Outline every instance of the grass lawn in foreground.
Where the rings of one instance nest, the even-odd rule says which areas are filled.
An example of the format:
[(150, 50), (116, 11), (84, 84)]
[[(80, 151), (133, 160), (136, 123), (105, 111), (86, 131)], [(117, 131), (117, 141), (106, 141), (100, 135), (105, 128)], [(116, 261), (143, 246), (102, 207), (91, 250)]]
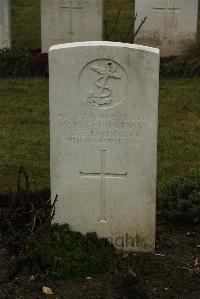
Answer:
[[(49, 188), (49, 135), (48, 90), (48, 79), (34, 78), (36, 79), (0, 79), (0, 134), (1, 138), (0, 155), (0, 188), (2, 193), (15, 189), (17, 177), (17, 173), (20, 166), (24, 166), (29, 174), (31, 187), (33, 190)], [(200, 131), (200, 88), (199, 79), (180, 79), (170, 80), (162, 79), (160, 86), (159, 121), (158, 154), (158, 184), (165, 182), (169, 177), (194, 167), (200, 166), (199, 152), (200, 146), (199, 129)]]

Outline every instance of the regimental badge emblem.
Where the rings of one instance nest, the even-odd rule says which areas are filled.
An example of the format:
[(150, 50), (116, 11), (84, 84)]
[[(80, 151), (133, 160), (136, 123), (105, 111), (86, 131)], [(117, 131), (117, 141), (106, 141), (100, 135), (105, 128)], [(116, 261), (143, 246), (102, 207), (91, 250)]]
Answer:
[(82, 70), (80, 74), (79, 80), (79, 84), (81, 91), (84, 95), (84, 100), (89, 104), (95, 107), (104, 108), (104, 109), (113, 107), (121, 103), (125, 99), (125, 95), (127, 90), (128, 81), (126, 72), (118, 63), (111, 60), (105, 59), (98, 59), (87, 64)]
[(99, 76), (96, 81), (96, 85), (98, 89), (96, 93), (92, 91), (88, 91), (88, 102), (96, 106), (101, 106), (110, 104), (112, 101), (112, 90), (110, 86), (109, 88), (109, 79), (121, 79), (121, 77), (119, 73), (117, 73), (117, 67), (116, 63), (109, 61), (105, 67), (93, 66), (91, 66), (91, 69), (99, 74)]

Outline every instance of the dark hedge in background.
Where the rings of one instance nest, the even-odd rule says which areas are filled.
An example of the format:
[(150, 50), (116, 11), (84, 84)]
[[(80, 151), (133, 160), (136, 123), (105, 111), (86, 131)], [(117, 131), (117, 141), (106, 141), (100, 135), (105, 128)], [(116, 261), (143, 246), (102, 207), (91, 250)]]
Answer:
[(46, 54), (41, 54), (40, 51), (35, 51), (15, 49), (10, 50), (8, 49), (2, 49), (4, 50), (0, 50), (0, 77), (15, 77), (19, 76), (23, 77), (36, 76), (48, 76), (48, 55)]
[[(26, 49), (4, 49), (0, 51), (0, 77), (15, 77), (48, 76), (48, 54), (41, 54), (40, 49), (35, 51)], [(200, 43), (198, 43), (182, 55), (178, 57), (161, 58), (160, 71), (161, 76), (168, 78), (183, 78), (200, 77)]]

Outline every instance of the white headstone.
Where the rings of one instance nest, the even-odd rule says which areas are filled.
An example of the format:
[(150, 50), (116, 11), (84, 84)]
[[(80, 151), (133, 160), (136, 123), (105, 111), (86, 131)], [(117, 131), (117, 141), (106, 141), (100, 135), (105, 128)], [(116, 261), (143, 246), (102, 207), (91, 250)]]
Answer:
[(155, 207), (157, 147), (157, 132), (159, 73), (159, 50), (152, 48), (128, 44), (108, 42), (83, 42), (60, 45), (51, 47), (49, 52), (50, 68), (50, 109), (51, 153), (51, 184), (52, 198), (58, 195), (55, 221), (61, 223), (67, 223), (75, 230), (83, 233), (95, 232), (101, 237), (106, 237), (118, 248), (123, 247), (124, 250), (145, 251), (153, 251), (155, 238)]
[(94, 40), (102, 40), (103, 30), (103, 0), (41, 0), (41, 14), (42, 18), (41, 22), (42, 32), (42, 52), (48, 52), (49, 47), (53, 45), (58, 44), (69, 42), (85, 41)]
[(136, 43), (148, 46), (156, 47), (160, 49), (162, 57), (176, 56), (181, 54), (191, 46), (196, 40), (197, 29), (198, 7), (198, 0), (135, 0), (135, 12), (138, 14), (135, 26), (135, 30), (137, 29), (141, 21), (145, 17), (147, 17), (146, 23), (144, 24), (142, 28), (139, 32), (135, 40)]
[(11, 40), (10, 21), (10, 0), (0, 0), (0, 49), (6, 48), (10, 48), (11, 46)]

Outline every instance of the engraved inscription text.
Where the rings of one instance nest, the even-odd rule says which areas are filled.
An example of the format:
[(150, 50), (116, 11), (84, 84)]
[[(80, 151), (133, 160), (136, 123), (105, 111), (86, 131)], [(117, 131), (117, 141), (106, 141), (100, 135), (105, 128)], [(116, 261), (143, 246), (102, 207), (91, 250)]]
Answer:
[(64, 134), (65, 138), (68, 143), (77, 144), (119, 144), (123, 145), (124, 144), (139, 145), (143, 134), (144, 130), (147, 126), (148, 121), (146, 120), (133, 119), (125, 115), (119, 118), (115, 115), (107, 116), (103, 117), (103, 115), (92, 118), (87, 115), (78, 115), (71, 113), (64, 115), (60, 116), (61, 122), (64, 122)]

